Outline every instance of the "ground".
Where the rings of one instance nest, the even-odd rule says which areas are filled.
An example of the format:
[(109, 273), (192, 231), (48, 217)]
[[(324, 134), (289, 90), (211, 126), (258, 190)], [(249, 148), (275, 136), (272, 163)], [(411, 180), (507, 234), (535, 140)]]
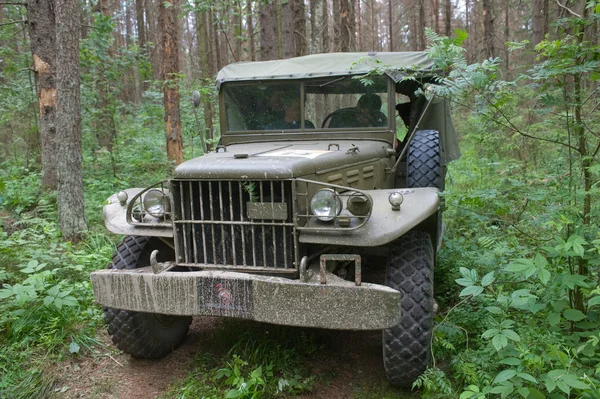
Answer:
[[(198, 317), (193, 320), (190, 331), (185, 341), (175, 352), (160, 360), (138, 360), (117, 351), (113, 346), (105, 331), (101, 331), (100, 340), (107, 346), (98, 349), (95, 356), (85, 356), (63, 363), (59, 369), (53, 371), (56, 376), (55, 393), (57, 398), (113, 398), (134, 399), (164, 397), (170, 386), (186, 376), (197, 360), (197, 356), (207, 351), (213, 351), (218, 345), (214, 332), (219, 330), (226, 321), (216, 318)], [(354, 331), (347, 332), (320, 330), (313, 333), (319, 343), (319, 353), (307, 360), (307, 372), (315, 377), (312, 393), (296, 396), (297, 398), (356, 399), (386, 398), (413, 399), (420, 397), (417, 393), (401, 391), (390, 387), (385, 380), (381, 356), (380, 338), (381, 333), (377, 331), (360, 332)], [(242, 326), (246, 325), (259, 330), (263, 328), (268, 335), (271, 325), (243, 321)], [(289, 327), (289, 334), (294, 334), (299, 330)]]

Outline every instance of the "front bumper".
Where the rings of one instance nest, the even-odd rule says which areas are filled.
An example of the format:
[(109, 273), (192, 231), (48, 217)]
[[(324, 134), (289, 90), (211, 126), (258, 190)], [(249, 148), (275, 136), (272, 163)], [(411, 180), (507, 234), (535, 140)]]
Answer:
[(306, 281), (225, 271), (163, 272), (155, 275), (150, 266), (133, 270), (104, 270), (91, 273), (95, 299), (104, 306), (135, 311), (174, 315), (191, 315), (220, 316), (255, 320), (274, 324), (347, 330), (370, 330), (387, 328), (399, 324), (401, 317), (401, 293), (386, 286), (367, 283), (357, 286), (352, 283), (327, 272), (327, 284), (319, 284), (318, 272), (314, 274)]

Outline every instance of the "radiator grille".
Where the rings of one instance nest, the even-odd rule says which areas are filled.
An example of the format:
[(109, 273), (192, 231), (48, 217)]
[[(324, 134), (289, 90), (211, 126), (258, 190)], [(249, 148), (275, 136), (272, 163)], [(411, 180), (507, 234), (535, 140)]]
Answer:
[(175, 228), (175, 240), (177, 264), (183, 266), (194, 266), (209, 269), (238, 269), (246, 271), (281, 273), (295, 273), (297, 262), (297, 237), (293, 222), (294, 206), (291, 181), (220, 181), (198, 180), (172, 180), (171, 187), (173, 202), (173, 217)]

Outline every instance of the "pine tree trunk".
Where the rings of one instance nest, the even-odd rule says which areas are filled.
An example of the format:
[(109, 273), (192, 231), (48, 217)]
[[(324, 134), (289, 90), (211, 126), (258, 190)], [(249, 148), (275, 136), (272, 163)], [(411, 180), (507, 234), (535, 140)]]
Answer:
[(322, 1), (322, 22), (323, 26), (322, 33), (322, 53), (331, 52), (330, 31), (330, 21), (331, 19), (329, 14), (328, 5), (328, 1)]
[(310, 0), (309, 6), (310, 18), (309, 22), (310, 24), (310, 38), (311, 38), (310, 42), (311, 44), (309, 50), (310, 55), (319, 52), (318, 46), (318, 42), (317, 37), (318, 37), (316, 17), (318, 1), (316, 0)]
[(165, 7), (165, 2), (160, 2), (159, 7), (159, 20), (160, 30), (162, 34), (161, 43), (162, 53), (163, 57), (162, 62), (161, 75), (164, 89), (163, 90), (164, 97), (163, 101), (165, 114), (164, 118), (166, 126), (167, 154), (168, 160), (176, 166), (183, 162), (183, 146), (181, 133), (180, 114), (180, 105), (179, 84), (177, 76), (180, 72), (178, 48), (179, 38), (177, 19), (177, 14), (179, 10), (178, 0), (172, 0), (169, 7)]
[(249, 59), (252, 61), (256, 61), (256, 53), (254, 33), (253, 13), (252, 4), (252, 0), (247, 0), (246, 5), (246, 22), (248, 35), (249, 47)]
[(53, 0), (29, 0), (27, 10), (28, 25), (31, 42), (31, 49), (33, 57), (33, 70), (35, 77), (39, 109), (39, 127), (41, 139), (42, 175), (42, 186), (53, 191), (57, 186), (57, 165), (58, 161), (57, 154), (58, 144), (56, 126), (56, 84), (55, 77), (56, 69), (55, 65), (56, 43), (55, 8)]
[(439, 0), (433, 0), (432, 9), (433, 7), (434, 24), (434, 28), (435, 32), (439, 34), (441, 33), (439, 19), (439, 12), (440, 14), (439, 7)]
[(361, 0), (356, 0), (355, 8), (356, 14), (356, 20), (357, 42), (357, 46), (356, 50), (359, 51), (363, 51), (364, 49), (363, 30), (361, 16)]
[[(212, 72), (211, 68), (212, 62), (212, 55), (210, 50), (207, 25), (208, 12), (202, 11), (196, 14), (198, 37), (198, 49), (201, 66), (201, 70), (203, 85), (207, 85), (210, 80), (212, 85)], [(213, 137), (213, 113), (212, 104), (209, 97), (202, 96), (203, 104), (205, 130), (204, 134), (208, 144), (208, 149), (211, 149)]]
[(260, 39), (260, 48), (261, 60), (273, 60), (279, 58), (279, 49), (278, 47), (279, 39), (277, 17), (276, 4), (271, 2), (267, 3), (261, 1), (259, 4), (259, 14), (261, 30)]
[(452, 5), (451, 0), (444, 0), (445, 2), (445, 35), (449, 37), (451, 36), (452, 32)]
[(494, 42), (495, 33), (494, 22), (495, 18), (493, 15), (493, 0), (483, 0), (482, 4), (483, 6), (484, 28), (484, 43), (485, 53), (487, 58), (493, 58), (496, 56)]
[(295, 49), (294, 56), (302, 56), (307, 54), (306, 27), (306, 8), (304, 0), (294, 0), (294, 49)]
[(56, 115), (58, 147), (57, 154), (58, 158), (57, 189), (58, 219), (60, 228), (66, 240), (79, 240), (87, 230), (87, 225), (85, 219), (85, 208), (83, 192), (82, 169), (82, 148), (80, 98), (79, 51), (79, 3), (75, 0), (56, 0), (56, 23), (57, 105)]
[(389, 36), (388, 41), (389, 39), (389, 50), (390, 52), (394, 51), (393, 29), (393, 13), (392, 0), (388, 0), (388, 32)]
[(531, 45), (534, 47), (542, 41), (545, 33), (544, 30), (544, 22), (545, 18), (544, 13), (544, 6), (545, 0), (534, 0), (533, 3), (532, 28), (532, 32)]
[(282, 27), (281, 34), (282, 50), (282, 54), (283, 58), (290, 58), (295, 55), (294, 40), (294, 12), (295, 0), (289, 0), (281, 4), (281, 11)]

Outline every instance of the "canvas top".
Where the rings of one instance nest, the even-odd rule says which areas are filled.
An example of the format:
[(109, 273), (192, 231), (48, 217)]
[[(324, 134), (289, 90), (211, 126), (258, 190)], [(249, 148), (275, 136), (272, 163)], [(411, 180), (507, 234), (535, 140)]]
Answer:
[(365, 74), (376, 68), (380, 69), (387, 75), (397, 82), (407, 76), (406, 72), (417, 73), (423, 76), (433, 75), (441, 73), (436, 68), (425, 52), (346, 52), (344, 53), (332, 53), (316, 54), (281, 60), (253, 62), (240, 62), (228, 65), (219, 72), (217, 78), (217, 87), (226, 82), (264, 80), (283, 80), (313, 78), (332, 76), (359, 75)]

